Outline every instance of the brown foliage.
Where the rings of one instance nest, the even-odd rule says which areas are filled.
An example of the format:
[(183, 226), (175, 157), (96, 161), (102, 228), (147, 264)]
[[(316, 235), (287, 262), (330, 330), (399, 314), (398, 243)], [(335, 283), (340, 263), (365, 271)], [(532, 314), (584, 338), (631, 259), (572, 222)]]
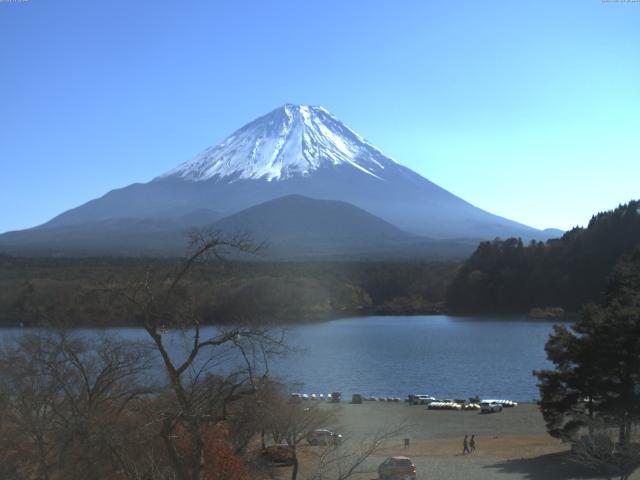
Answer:
[(203, 480), (250, 480), (249, 472), (244, 463), (234, 450), (228, 445), (227, 440), (229, 432), (222, 421), (220, 423), (207, 429), (204, 434), (204, 471)]

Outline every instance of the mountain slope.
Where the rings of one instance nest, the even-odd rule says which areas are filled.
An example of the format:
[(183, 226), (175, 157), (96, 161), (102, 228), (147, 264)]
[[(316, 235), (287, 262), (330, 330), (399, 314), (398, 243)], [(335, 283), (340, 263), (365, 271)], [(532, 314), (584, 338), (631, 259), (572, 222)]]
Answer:
[(359, 208), (341, 201), (317, 200), (298, 195), (289, 195), (251, 207), (219, 220), (215, 212), (203, 211), (170, 219), (111, 219), (82, 224), (60, 226), (8, 233), (0, 237), (0, 249), (12, 254), (79, 255), (100, 255), (111, 254), (131, 256), (151, 255), (170, 256), (183, 254), (187, 246), (189, 232), (194, 228), (201, 228), (230, 237), (247, 234), (255, 244), (266, 243), (260, 256), (240, 257), (256, 260), (295, 260), (382, 259), (396, 260), (413, 258), (439, 260), (443, 258), (452, 259), (463, 259), (473, 251), (474, 243), (459, 241), (435, 241), (407, 233)]
[(169, 217), (129, 218), (119, 218), (99, 220), (80, 224), (63, 225), (10, 232), (0, 235), (0, 251), (13, 254), (80, 255), (103, 255), (107, 254), (130, 255), (174, 255), (184, 252), (187, 245), (187, 235), (190, 230), (211, 224), (220, 218), (219, 213), (204, 209), (190, 211), (186, 214)]
[[(63, 245), (71, 230), (77, 238), (81, 229), (93, 229), (102, 222), (112, 225), (154, 221), (175, 218), (177, 211), (187, 219), (190, 213), (207, 209), (228, 216), (255, 205), (288, 195), (302, 195), (318, 199), (342, 201), (363, 209), (406, 232), (438, 239), (490, 239), (501, 237), (519, 236), (526, 240), (548, 238), (554, 233), (535, 229), (481, 210), (440, 187), (388, 157), (322, 107), (285, 105), (242, 127), (218, 145), (207, 149), (193, 159), (145, 183), (139, 183), (115, 190), (59, 215), (50, 221), (33, 229), (0, 237), (0, 246), (11, 244), (19, 237), (28, 245), (37, 239), (43, 247), (47, 241)], [(111, 232), (110, 235), (126, 237), (128, 232)], [(92, 235), (86, 233), (86, 242)]]
[(395, 163), (322, 107), (296, 106), (288, 104), (244, 126), (217, 146), (209, 148), (195, 158), (160, 176), (157, 180), (174, 177), (192, 181), (204, 181), (216, 178), (223, 178), (232, 180), (247, 179), (283, 180), (297, 176), (307, 176), (325, 166), (349, 166), (378, 179), (385, 168)]

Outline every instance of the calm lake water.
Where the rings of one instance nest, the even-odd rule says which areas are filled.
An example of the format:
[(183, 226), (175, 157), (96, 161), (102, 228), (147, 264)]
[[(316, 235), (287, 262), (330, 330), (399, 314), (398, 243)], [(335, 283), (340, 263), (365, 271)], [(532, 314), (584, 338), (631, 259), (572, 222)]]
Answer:
[[(345, 397), (353, 393), (368, 395), (403, 397), (410, 393), (425, 393), (441, 398), (465, 398), (475, 395), (487, 398), (505, 398), (521, 401), (530, 401), (539, 395), (531, 371), (549, 366), (544, 351), (544, 345), (552, 329), (553, 322), (530, 320), (525, 317), (469, 317), (425, 316), (397, 317), (371, 317), (344, 319), (287, 328), (288, 343), (300, 350), (286, 357), (274, 359), (271, 368), (272, 373), (290, 384), (292, 389), (307, 393), (326, 393), (340, 390)], [(125, 338), (146, 340), (143, 330), (132, 328), (105, 329), (81, 329), (76, 332), (82, 335), (119, 335)], [(174, 332), (170, 334), (172, 349), (176, 352), (189, 340)], [(6, 329), (0, 331), (1, 336), (19, 335), (30, 330)]]
[(335, 389), (343, 392), (403, 397), (410, 393), (425, 393), (441, 398), (466, 398), (473, 395), (528, 401), (538, 397), (535, 378), (531, 371), (549, 366), (543, 347), (552, 329), (553, 322), (535, 321), (519, 317), (505, 317), (500, 319), (438, 316), (416, 316), (412, 317), (377, 317), (337, 320), (321, 324), (298, 327), (289, 332), (291, 341), (306, 347), (306, 351), (291, 358), (279, 371), (290, 380), (304, 381), (303, 392), (329, 392)]

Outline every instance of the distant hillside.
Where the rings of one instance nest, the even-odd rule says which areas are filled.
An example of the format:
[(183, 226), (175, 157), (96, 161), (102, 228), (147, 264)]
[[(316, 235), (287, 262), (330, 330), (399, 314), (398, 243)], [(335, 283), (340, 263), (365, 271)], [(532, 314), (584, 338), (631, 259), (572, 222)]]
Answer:
[(221, 219), (219, 213), (204, 209), (185, 213), (181, 211), (155, 218), (134, 218), (106, 219), (83, 224), (49, 225), (0, 235), (0, 252), (24, 255), (57, 255), (88, 256), (96, 255), (139, 256), (174, 256), (183, 254), (187, 248), (189, 231), (202, 228), (231, 236), (238, 233), (249, 234), (253, 241), (267, 244), (261, 256), (248, 258), (229, 252), (232, 258), (251, 260), (396, 260), (404, 259), (461, 260), (469, 256), (477, 244), (470, 240), (435, 240), (408, 233), (372, 214), (347, 202), (314, 199), (299, 195), (288, 195), (253, 206)]
[(640, 242), (640, 201), (632, 201), (611, 211), (600, 213), (592, 217), (587, 228), (574, 228), (559, 239), (525, 245), (517, 239), (481, 243), (472, 256), (464, 263), (450, 287), (447, 296), (449, 309), (461, 312), (524, 312), (536, 306), (560, 306), (570, 311), (577, 311), (584, 303), (602, 301), (607, 277), (620, 257), (629, 252)]
[(184, 251), (187, 245), (187, 234), (189, 230), (211, 224), (220, 218), (219, 213), (206, 209), (199, 209), (185, 213), (178, 211), (167, 212), (161, 217), (139, 218), (121, 218), (97, 220), (80, 225), (62, 225), (42, 226), (30, 229), (10, 232), (0, 235), (0, 252), (12, 254), (43, 255), (72, 255), (77, 256), (110, 254), (132, 256), (176, 255)]
[(250, 232), (253, 236), (273, 242), (293, 241), (302, 242), (364, 241), (374, 243), (387, 240), (395, 240), (404, 241), (418, 238), (371, 214), (346, 202), (329, 200), (318, 200), (299, 195), (288, 195), (246, 209), (220, 220), (214, 224), (214, 228), (226, 231), (234, 231), (241, 230)]
[(346, 202), (330, 200), (318, 200), (299, 195), (288, 195), (246, 209), (216, 222), (211, 228), (230, 234), (238, 232), (247, 233), (257, 241), (264, 241), (268, 244), (264, 254), (266, 258), (296, 259), (381, 258), (465, 258), (474, 248), (470, 242), (432, 240), (405, 232), (386, 221)]

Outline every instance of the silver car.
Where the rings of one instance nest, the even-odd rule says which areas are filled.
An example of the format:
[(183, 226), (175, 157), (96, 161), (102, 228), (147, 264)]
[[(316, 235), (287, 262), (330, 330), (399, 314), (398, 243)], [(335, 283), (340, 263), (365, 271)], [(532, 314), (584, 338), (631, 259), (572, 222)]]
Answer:
[(494, 402), (482, 402), (480, 403), (481, 413), (494, 413), (501, 412), (503, 408), (501, 404)]
[(307, 441), (311, 446), (322, 445), (324, 446), (329, 445), (336, 445), (342, 443), (342, 435), (333, 432), (329, 430), (323, 429), (319, 429), (311, 432), (307, 435)]
[(412, 405), (426, 405), (436, 400), (434, 397), (428, 395), (420, 394), (411, 394), (413, 395), (409, 395), (409, 403)]

